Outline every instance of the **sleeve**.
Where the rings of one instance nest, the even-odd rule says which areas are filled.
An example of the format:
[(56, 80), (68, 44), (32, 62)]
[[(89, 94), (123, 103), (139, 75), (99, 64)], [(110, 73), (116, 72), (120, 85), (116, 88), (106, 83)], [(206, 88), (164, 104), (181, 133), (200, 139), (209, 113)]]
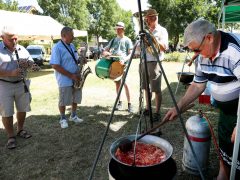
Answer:
[(53, 64), (55, 64), (60, 65), (60, 61), (61, 57), (60, 56), (60, 52), (56, 44), (52, 49), (50, 61), (51, 66)]
[(130, 38), (128, 38), (128, 49), (131, 50), (133, 49), (133, 44)]
[(162, 29), (159, 34), (158, 37), (158, 42), (165, 45), (167, 50), (168, 48), (168, 33), (166, 29), (167, 28), (162, 28)]

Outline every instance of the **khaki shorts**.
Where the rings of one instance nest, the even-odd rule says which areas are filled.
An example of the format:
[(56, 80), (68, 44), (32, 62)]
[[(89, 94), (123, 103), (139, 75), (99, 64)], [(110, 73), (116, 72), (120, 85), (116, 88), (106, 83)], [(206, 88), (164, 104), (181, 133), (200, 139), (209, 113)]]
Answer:
[(60, 87), (59, 90), (59, 106), (69, 106), (73, 104), (71, 103), (75, 103), (80, 104), (82, 99), (82, 89), (76, 89), (70, 86), (68, 87)]
[[(30, 92), (25, 93), (24, 89), (24, 85), (23, 82), (16, 83), (12, 83), (0, 81), (0, 115), (3, 117), (9, 117), (13, 116), (14, 112), (14, 102), (16, 107), (17, 112), (28, 112), (31, 110), (30, 105), (31, 100), (31, 96)], [(29, 87), (30, 81), (26, 81), (26, 84), (28, 85), (28, 89)]]
[[(150, 91), (153, 92), (161, 92), (161, 80), (162, 74), (159, 67), (158, 62), (154, 62), (156, 61), (152, 62), (147, 62), (148, 74), (150, 87)], [(142, 77), (142, 79), (141, 88), (146, 90), (147, 85), (146, 80), (145, 70), (144, 63), (141, 63), (139, 69), (140, 77)]]

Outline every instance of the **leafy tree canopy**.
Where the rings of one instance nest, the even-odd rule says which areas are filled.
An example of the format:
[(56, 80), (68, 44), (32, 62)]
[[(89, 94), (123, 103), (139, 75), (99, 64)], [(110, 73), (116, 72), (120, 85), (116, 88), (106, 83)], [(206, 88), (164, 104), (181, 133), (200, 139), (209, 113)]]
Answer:
[(131, 16), (132, 16), (130, 11), (126, 11), (122, 10), (116, 0), (90, 0), (87, 7), (91, 16), (90, 21), (89, 34), (95, 35), (98, 39), (101, 36), (106, 39), (110, 39), (113, 38), (116, 34), (114, 29), (115, 25), (118, 21), (120, 21), (124, 22), (126, 27), (125, 34), (131, 38), (133, 38), (133, 30), (131, 22)]
[(155, 10), (156, 9), (158, 13), (159, 11), (159, 21), (161, 25), (167, 28), (169, 35), (169, 37), (176, 48), (176, 46), (179, 41), (179, 39), (182, 35), (187, 25), (193, 21), (199, 18), (204, 18), (216, 24), (220, 8), (220, 6), (221, 0), (214, 1), (212, 0), (197, 0), (199, 1), (193, 0), (149, 0), (149, 2)]
[(86, 7), (88, 0), (70, 0), (72, 1), (66, 0), (47, 0), (49, 1), (43, 0), (38, 0), (39, 5), (40, 5), (43, 10), (43, 14), (46, 15), (50, 16), (63, 24), (63, 25), (68, 26), (73, 28), (87, 30), (89, 26), (89, 15), (88, 11)]
[(17, 1), (7, 0), (3, 1), (5, 0), (0, 0), (0, 9), (3, 10), (14, 11), (18, 11), (18, 5)]

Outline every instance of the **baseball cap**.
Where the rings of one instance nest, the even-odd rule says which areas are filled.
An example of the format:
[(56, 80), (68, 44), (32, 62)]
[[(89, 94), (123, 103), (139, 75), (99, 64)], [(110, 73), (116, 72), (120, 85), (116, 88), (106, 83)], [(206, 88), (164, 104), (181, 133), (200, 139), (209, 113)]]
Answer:
[(119, 29), (120, 28), (124, 29), (125, 28), (125, 24), (122, 22), (118, 22), (115, 27), (115, 29)]

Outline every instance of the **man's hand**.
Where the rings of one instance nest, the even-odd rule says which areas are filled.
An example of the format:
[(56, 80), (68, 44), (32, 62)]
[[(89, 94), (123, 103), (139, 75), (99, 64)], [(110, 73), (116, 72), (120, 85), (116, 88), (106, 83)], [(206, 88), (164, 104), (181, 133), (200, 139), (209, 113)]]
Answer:
[(177, 113), (175, 106), (174, 108), (170, 109), (165, 116), (164, 115), (163, 121), (172, 121), (176, 119), (178, 114)]
[(12, 71), (11, 72), (11, 76), (14, 77), (22, 77), (23, 71), (22, 69), (18, 68)]
[(103, 51), (103, 53), (102, 53), (104, 57), (107, 57), (113, 55), (111, 53), (107, 51)]
[(73, 80), (78, 82), (79, 80), (80, 82), (81, 78), (78, 74), (72, 74), (71, 76), (71, 80), (72, 78)]
[[(162, 121), (171, 121), (175, 120), (178, 116), (178, 114), (176, 109), (175, 107), (171, 109), (170, 109), (164, 117)], [(189, 104), (185, 106), (181, 109), (179, 109), (181, 114), (185, 112), (189, 109), (193, 107), (195, 105), (192, 103), (190, 104)]]

